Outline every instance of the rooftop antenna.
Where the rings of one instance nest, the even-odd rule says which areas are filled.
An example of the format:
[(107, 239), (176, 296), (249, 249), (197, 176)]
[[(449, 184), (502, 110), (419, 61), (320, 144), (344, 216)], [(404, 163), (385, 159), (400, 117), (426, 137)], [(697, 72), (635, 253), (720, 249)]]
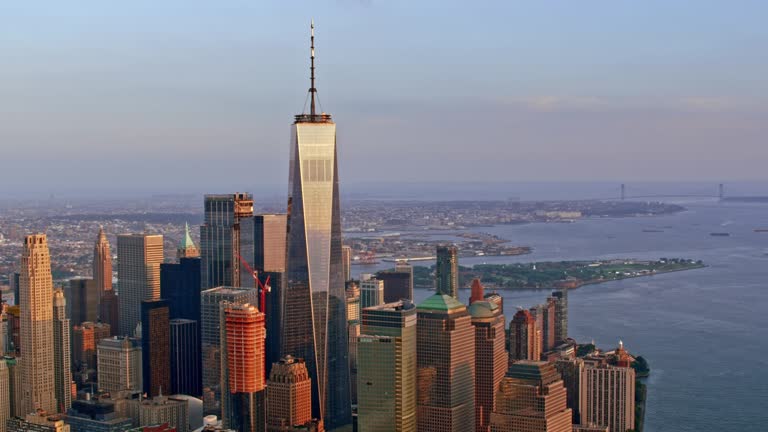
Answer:
[(311, 23), (311, 86), (309, 90), (311, 99), (310, 108), (310, 114), (313, 121), (316, 114), (315, 105), (315, 97), (317, 91), (315, 87), (315, 68), (314, 61), (315, 57), (314, 44), (314, 21), (312, 18)]

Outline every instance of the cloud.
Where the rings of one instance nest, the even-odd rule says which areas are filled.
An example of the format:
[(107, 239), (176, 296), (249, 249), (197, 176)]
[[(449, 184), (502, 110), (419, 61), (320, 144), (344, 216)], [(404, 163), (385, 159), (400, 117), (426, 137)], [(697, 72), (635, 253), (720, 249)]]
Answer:
[(594, 110), (607, 107), (610, 105), (609, 101), (597, 97), (589, 96), (559, 96), (544, 95), (540, 96), (536, 96), (517, 98), (510, 98), (503, 100), (503, 104), (521, 107), (536, 111), (547, 112), (566, 110)]

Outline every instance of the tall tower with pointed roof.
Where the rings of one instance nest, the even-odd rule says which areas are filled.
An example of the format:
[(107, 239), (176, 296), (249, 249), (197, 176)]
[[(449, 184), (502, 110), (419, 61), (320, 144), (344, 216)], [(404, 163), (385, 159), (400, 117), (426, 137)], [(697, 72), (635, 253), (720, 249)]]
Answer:
[(180, 244), (177, 250), (177, 259), (186, 258), (192, 258), (199, 257), (200, 253), (197, 247), (194, 243), (191, 237), (188, 223), (185, 223), (185, 232)]
[(93, 279), (100, 293), (105, 291), (112, 290), (112, 260), (109, 242), (102, 226), (101, 225), (94, 246), (93, 269)]
[(321, 419), (328, 430), (346, 427), (352, 424), (351, 411), (350, 378), (346, 324), (346, 303), (343, 270), (336, 137), (336, 126), (329, 114), (316, 112), (316, 97), (314, 55), (314, 24), (311, 28), (311, 63), (310, 112), (296, 116), (292, 127), (288, 207), (287, 264), (284, 303), (284, 322), (290, 324), (283, 327), (282, 354), (304, 358), (312, 383), (312, 405), (313, 417)]

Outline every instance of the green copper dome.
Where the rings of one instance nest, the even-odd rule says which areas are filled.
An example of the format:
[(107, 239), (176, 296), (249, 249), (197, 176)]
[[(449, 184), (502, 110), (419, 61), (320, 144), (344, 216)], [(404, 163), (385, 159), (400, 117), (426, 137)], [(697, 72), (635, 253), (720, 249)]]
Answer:
[(437, 293), (427, 299), (418, 306), (418, 310), (427, 310), (442, 311), (446, 312), (462, 308), (466, 306), (451, 296)]

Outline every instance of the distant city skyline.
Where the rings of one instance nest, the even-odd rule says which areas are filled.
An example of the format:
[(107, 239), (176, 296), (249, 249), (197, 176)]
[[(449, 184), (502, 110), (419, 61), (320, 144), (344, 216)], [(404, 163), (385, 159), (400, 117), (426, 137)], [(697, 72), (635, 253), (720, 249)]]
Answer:
[[(6, 54), (0, 76), (3, 155), (2, 184), (15, 184), (24, 167), (32, 162), (46, 174), (24, 182), (23, 189), (40, 193), (155, 189), (211, 192), (254, 189), (261, 184), (283, 185), (287, 174), (289, 118), (301, 110), (307, 86), (308, 24), (313, 15), (316, 23), (320, 109), (333, 112), (339, 122), (339, 161), (344, 183), (392, 180), (391, 170), (371, 170), (369, 166), (398, 166), (398, 182), (452, 180), (515, 182), (525, 180), (766, 180), (761, 163), (768, 155), (764, 140), (768, 115), (768, 62), (761, 55), (768, 44), (764, 2), (746, 1), (736, 5), (712, 1), (571, 4), (491, 3), (480, 6), (463, 3), (339, 1), (321, 7), (230, 2), (225, 5), (173, 1), (160, 3), (144, 1), (116, 4), (59, 3), (3, 5), (0, 50)], [(190, 169), (206, 175), (189, 176)]]

